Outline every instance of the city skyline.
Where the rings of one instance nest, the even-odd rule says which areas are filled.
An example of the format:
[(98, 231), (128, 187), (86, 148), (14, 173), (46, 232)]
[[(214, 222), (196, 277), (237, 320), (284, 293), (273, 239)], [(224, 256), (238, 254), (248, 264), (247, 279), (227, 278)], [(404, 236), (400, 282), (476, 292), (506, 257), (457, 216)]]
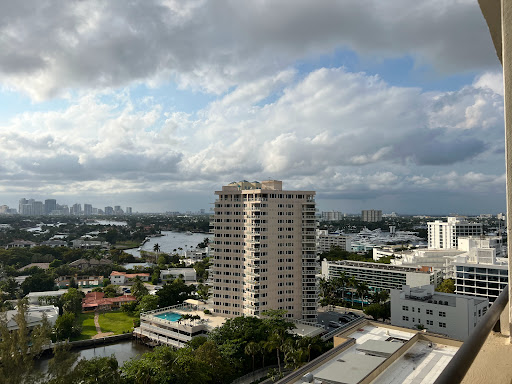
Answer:
[(211, 190), (236, 180), (282, 179), (290, 189), (317, 191), (318, 209), (356, 213), (368, 208), (407, 214), (496, 213), (505, 211), (505, 188), (503, 138), (503, 97), (501, 69), (476, 1), (412, 4), (404, 0), (357, 2), (274, 1), (243, 4), (210, 1), (181, 3), (154, 1), (139, 3), (63, 2), (0, 5), (0, 27), (5, 38), (0, 55), (0, 181), (0, 202), (15, 208), (20, 197), (46, 198), (104, 206), (105, 201), (119, 201), (142, 212), (194, 211), (211, 203)]

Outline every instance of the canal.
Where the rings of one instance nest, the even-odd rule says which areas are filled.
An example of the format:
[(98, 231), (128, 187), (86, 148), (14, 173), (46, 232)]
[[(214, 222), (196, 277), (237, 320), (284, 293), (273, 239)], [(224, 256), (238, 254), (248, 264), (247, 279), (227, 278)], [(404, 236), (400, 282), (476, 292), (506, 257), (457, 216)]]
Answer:
[[(114, 344), (109, 344), (93, 347), (91, 348), (77, 349), (71, 351), (78, 354), (78, 360), (85, 358), (86, 359), (90, 359), (96, 357), (107, 357), (113, 355), (115, 356), (120, 366), (122, 366), (124, 362), (133, 358), (137, 358), (143, 354), (152, 350), (153, 349), (141, 344), (134, 341), (136, 340), (130, 340), (126, 341), (122, 341)], [(53, 356), (45, 354), (35, 362), (35, 368), (44, 373), (47, 372), (49, 362)]]

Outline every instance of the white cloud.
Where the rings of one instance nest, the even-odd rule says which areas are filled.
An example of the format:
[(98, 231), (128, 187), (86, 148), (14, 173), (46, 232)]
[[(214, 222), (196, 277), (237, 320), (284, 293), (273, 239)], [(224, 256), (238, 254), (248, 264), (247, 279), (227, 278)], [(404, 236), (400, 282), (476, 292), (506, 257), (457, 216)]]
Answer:
[(335, 1), (284, 0), (243, 2), (226, 0), (190, 1), (183, 2), (152, 0), (128, 2), (121, 0), (104, 1), (94, 0), (80, 2), (63, 0), (49, 2), (31, 1), (0, 3), (0, 82), (5, 86), (25, 92), (35, 100), (47, 99), (74, 89), (109, 89), (140, 82), (155, 86), (163, 81), (176, 80), (181, 86), (220, 94), (235, 86), (267, 76), (295, 65), (296, 61), (332, 54), (337, 50), (347, 48), (367, 57), (413, 57), (418, 66), (426, 65), (448, 73), (497, 68), (497, 63), (483, 18), (475, 1), (447, 1), (411, 2), (407, 0)]
[(400, 196), (428, 191), (451, 193), (466, 192), (494, 194), (503, 188), (503, 154), (496, 150), (502, 141), (502, 98), (490, 88), (467, 86), (457, 91), (440, 93), (424, 92), (417, 88), (392, 87), (376, 76), (348, 72), (342, 68), (327, 69), (321, 68), (301, 78), (292, 71), (280, 72), (236, 88), (195, 114), (170, 111), (150, 98), (144, 98), (144, 111), (134, 108), (130, 93), (87, 95), (70, 101), (70, 107), (59, 111), (26, 113), (16, 116), (7, 126), (1, 127), (0, 151), (3, 161), (0, 176), (3, 185), (17, 184), (13, 191), (21, 188), (58, 194), (99, 194), (151, 192), (161, 196), (167, 192), (191, 188), (209, 193), (223, 183), (238, 179), (264, 179), (268, 177), (285, 180), (286, 187), (312, 189), (326, 196), (344, 199), (372, 199), (387, 195)]

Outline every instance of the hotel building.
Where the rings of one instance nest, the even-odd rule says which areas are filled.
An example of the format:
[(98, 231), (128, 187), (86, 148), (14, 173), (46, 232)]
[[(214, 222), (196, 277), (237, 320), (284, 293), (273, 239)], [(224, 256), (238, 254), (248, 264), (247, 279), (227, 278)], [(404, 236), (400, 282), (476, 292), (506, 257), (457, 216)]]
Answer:
[(317, 300), (317, 287), (316, 276), (318, 269), (316, 258), (316, 211), (314, 191), (291, 191), (283, 190), (281, 181), (272, 180), (260, 182), (252, 182), (244, 181), (232, 183), (215, 192), (217, 199), (215, 203), (213, 223), (214, 242), (210, 244), (214, 259), (213, 270), (213, 289), (214, 313), (228, 317), (245, 316), (259, 316), (264, 311), (270, 309), (285, 309), (287, 317), (312, 321), (316, 320)]
[(458, 217), (448, 217), (446, 222), (438, 220), (428, 223), (428, 249), (448, 249), (457, 248), (458, 244), (458, 237), (479, 236), (483, 234), (483, 228), (481, 223), (471, 223)]

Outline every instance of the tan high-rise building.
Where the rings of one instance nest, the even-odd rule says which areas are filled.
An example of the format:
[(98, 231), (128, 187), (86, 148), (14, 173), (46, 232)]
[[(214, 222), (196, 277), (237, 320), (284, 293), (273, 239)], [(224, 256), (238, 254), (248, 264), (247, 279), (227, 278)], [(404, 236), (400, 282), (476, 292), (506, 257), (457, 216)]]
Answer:
[(281, 181), (270, 180), (261, 182), (235, 182), (223, 187), (221, 191), (216, 191), (217, 198), (214, 210), (213, 226), (214, 240), (211, 247), (214, 254), (213, 277), (213, 291), (214, 311), (227, 317), (246, 316), (259, 316), (264, 311), (270, 309), (286, 309), (286, 317), (309, 320), (315, 320), (317, 307), (317, 287), (316, 276), (318, 269), (316, 258), (316, 244), (315, 191), (283, 191)]

